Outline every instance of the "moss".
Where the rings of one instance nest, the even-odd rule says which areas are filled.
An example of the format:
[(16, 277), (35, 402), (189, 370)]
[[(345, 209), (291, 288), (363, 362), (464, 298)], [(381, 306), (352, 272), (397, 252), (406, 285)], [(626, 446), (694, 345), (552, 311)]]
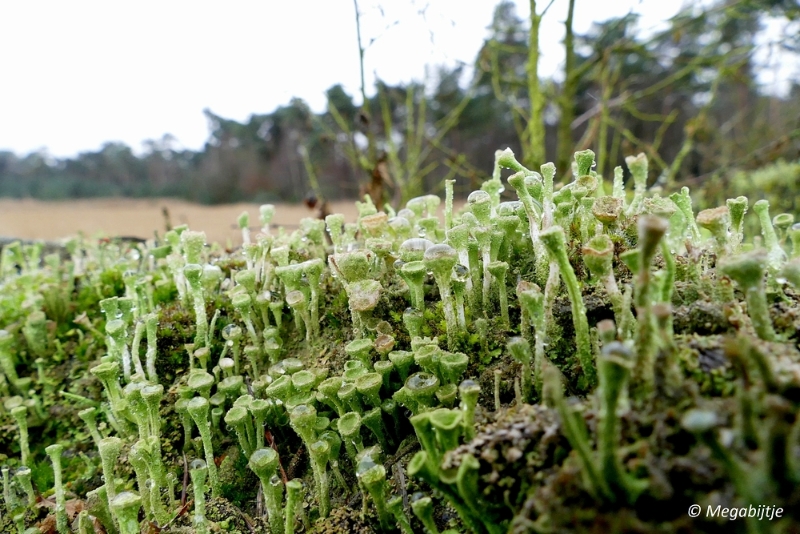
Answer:
[(219, 473), (221, 488), (221, 494), (234, 505), (245, 510), (254, 502), (259, 481), (251, 470), (247, 468), (247, 459), (241, 452), (237, 445), (232, 444), (226, 448), (220, 456)]
[(194, 341), (194, 316), (193, 312), (183, 307), (179, 301), (174, 301), (171, 305), (163, 307), (160, 312), (157, 337), (158, 353), (156, 364), (160, 383), (166, 387), (170, 386), (177, 377), (189, 370), (189, 358), (185, 345)]
[[(542, 473), (553, 468), (569, 446), (559, 431), (558, 417), (554, 411), (540, 406), (523, 405), (504, 409), (494, 417), (494, 422), (483, 425), (474, 439), (451, 452), (445, 460), (445, 468), (458, 468), (462, 455), (470, 454), (480, 461), (481, 494), (488, 502), (497, 503), (506, 502), (512, 509), (521, 507), (533, 481), (541, 478)], [(499, 513), (507, 519), (511, 519), (510, 509), (497, 508), (494, 513)]]
[(360, 511), (352, 508), (335, 508), (328, 517), (320, 523), (316, 524), (311, 532), (315, 534), (375, 534), (376, 532), (367, 519), (373, 519), (377, 520), (377, 517), (371, 518), (362, 518)]
[(733, 331), (733, 326), (730, 322), (723, 305), (705, 300), (695, 300), (694, 302), (674, 308), (673, 325), (675, 334), (688, 334), (695, 333), (701, 335), (714, 335), (728, 333)]
[(217, 523), (217, 526), (221, 532), (226, 532), (230, 534), (249, 534), (256, 525), (255, 521), (241, 511), (240, 506), (224, 498), (212, 498), (207, 501), (206, 506), (206, 517), (209, 521)]

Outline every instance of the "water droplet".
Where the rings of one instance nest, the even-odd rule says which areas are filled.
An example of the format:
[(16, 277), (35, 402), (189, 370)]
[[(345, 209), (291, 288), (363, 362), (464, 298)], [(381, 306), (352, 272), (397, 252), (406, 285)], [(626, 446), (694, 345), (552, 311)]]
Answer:
[(242, 329), (237, 325), (232, 323), (227, 325), (222, 329), (222, 333), (223, 337), (226, 341), (231, 340), (235, 340), (240, 338), (242, 334)]
[(515, 215), (520, 208), (522, 208), (522, 203), (519, 201), (507, 201), (501, 202), (498, 206), (498, 215), (503, 216), (510, 216)]
[(374, 461), (370, 456), (364, 456), (359, 462), (356, 473), (358, 478), (362, 476), (370, 469), (378, 465)]
[(469, 195), (467, 200), (469, 204), (473, 205), (477, 204), (481, 204), (491, 202), (491, 196), (485, 191), (480, 190), (476, 190)]
[(438, 379), (433, 375), (422, 372), (418, 372), (409, 377), (406, 382), (406, 387), (412, 390), (419, 390), (434, 387), (438, 383)]
[(398, 216), (391, 218), (388, 222), (389, 226), (396, 232), (400, 233), (410, 231), (411, 227), (411, 224), (407, 218), (402, 216)]
[(400, 251), (424, 253), (430, 246), (434, 246), (432, 241), (422, 238), (411, 238), (404, 241), (400, 246)]
[(453, 268), (452, 273), (452, 277), (454, 280), (463, 282), (466, 281), (469, 275), (469, 269), (465, 266), (461, 264), (456, 264)]
[(282, 360), (281, 361), (269, 367), (268, 372), (269, 376), (279, 377), (286, 374), (286, 370)]
[(361, 361), (357, 360), (347, 360), (344, 365), (344, 371), (346, 371), (354, 369), (361, 369), (363, 368), (363, 364)]

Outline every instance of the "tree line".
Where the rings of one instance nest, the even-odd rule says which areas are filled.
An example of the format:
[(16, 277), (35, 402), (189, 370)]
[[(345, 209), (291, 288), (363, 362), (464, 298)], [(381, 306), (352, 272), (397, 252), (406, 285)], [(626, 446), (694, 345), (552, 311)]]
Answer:
[[(299, 98), (268, 114), (253, 114), (245, 123), (227, 119), (205, 109), (210, 134), (202, 150), (181, 150), (171, 135), (147, 142), (142, 155), (121, 143), (106, 143), (101, 149), (68, 158), (50, 158), (44, 151), (21, 155), (0, 151), (0, 196), (63, 199), (101, 196), (176, 197), (206, 203), (289, 201), (350, 198), (365, 194), (396, 204), (414, 196), (442, 188), (443, 179), (456, 179), (456, 192), (473, 190), (487, 176), (498, 148), (511, 147), (530, 167), (554, 160), (561, 176), (570, 172), (572, 151), (590, 148), (597, 153), (597, 172), (607, 175), (630, 154), (644, 152), (650, 160), (650, 181), (669, 189), (687, 182), (697, 183), (781, 159), (800, 159), (800, 81), (794, 79), (787, 96), (776, 96), (759, 86), (756, 37), (766, 17), (780, 17), (796, 30), (800, 9), (792, 0), (722, 0), (703, 8), (689, 7), (670, 20), (666, 29), (645, 37), (636, 32), (636, 13), (597, 24), (582, 36), (572, 30), (575, 1), (570, 2), (563, 43), (539, 43), (538, 26), (546, 10), (531, 0), (531, 18), (522, 21), (511, 2), (501, 2), (496, 8), (488, 35), (474, 62), (471, 79), (464, 83), (465, 66), (438, 68), (432, 81), (393, 85), (378, 81), (371, 96), (362, 85), (359, 103), (338, 84), (327, 90), (327, 110), (316, 114)], [(558, 80), (538, 77), (538, 51), (544, 46), (564, 46), (566, 58), (563, 76)], [(800, 52), (800, 32), (788, 32), (775, 45), (795, 53)]]

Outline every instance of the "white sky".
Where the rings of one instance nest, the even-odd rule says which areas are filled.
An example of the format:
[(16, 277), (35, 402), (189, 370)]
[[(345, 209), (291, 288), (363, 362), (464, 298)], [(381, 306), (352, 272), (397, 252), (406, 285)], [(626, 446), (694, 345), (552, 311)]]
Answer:
[[(318, 112), (325, 108), (324, 90), (339, 82), (359, 102), (359, 75), (353, 0), (248, 0), (213, 2), (184, 0), (90, 1), (28, 1), (0, 2), (0, 148), (23, 154), (46, 146), (50, 154), (61, 157), (99, 148), (106, 141), (121, 141), (140, 152), (143, 141), (172, 133), (183, 147), (200, 149), (209, 134), (202, 110), (207, 107), (220, 116), (244, 121), (253, 113), (268, 113), (297, 95)], [(365, 53), (368, 94), (372, 93), (375, 74), (390, 84), (424, 79), (426, 65), (472, 63), (486, 35), (497, 0), (360, 0), (364, 44), (377, 37)], [(575, 32), (585, 32), (594, 20), (603, 20), (632, 11), (642, 13), (640, 28), (655, 29), (677, 12), (681, 3), (668, 0), (576, 0)], [(556, 0), (542, 23), (542, 75), (548, 76), (561, 69), (563, 29), (568, 0)], [(518, 0), (518, 15), (527, 18), (528, 2)], [(418, 12), (427, 5), (424, 17)]]

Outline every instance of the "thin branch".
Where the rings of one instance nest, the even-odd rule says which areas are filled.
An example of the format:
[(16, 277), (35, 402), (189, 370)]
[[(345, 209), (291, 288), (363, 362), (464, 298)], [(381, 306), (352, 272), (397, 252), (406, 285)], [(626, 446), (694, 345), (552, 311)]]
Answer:
[(544, 17), (546, 13), (553, 4), (555, 0), (551, 0), (548, 5), (544, 8), (539, 16), (542, 17)]
[(627, 92), (623, 92), (621, 95), (609, 100), (605, 103), (601, 102), (597, 104), (576, 118), (571, 124), (571, 129), (575, 130), (592, 118), (602, 112), (604, 107), (610, 109), (622, 106), (631, 95)]
[(653, 149), (652, 145), (649, 144), (635, 136), (630, 130), (620, 123), (610, 117), (608, 120), (609, 124), (613, 126), (630, 142), (635, 146), (639, 147), (645, 151), (650, 159), (663, 169), (665, 169), (669, 167), (657, 152)]

